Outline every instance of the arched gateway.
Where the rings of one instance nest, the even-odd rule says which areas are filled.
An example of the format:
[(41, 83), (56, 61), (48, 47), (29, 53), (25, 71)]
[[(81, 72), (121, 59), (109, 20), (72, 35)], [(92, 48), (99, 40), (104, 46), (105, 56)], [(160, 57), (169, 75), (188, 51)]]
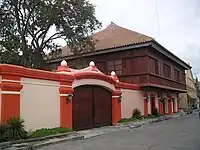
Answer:
[(63, 62), (61, 66), (57, 71), (64, 73), (69, 73), (75, 77), (75, 79), (72, 85), (74, 90), (73, 95), (71, 103), (72, 113), (72, 126), (73, 130), (79, 130), (110, 125), (115, 124), (121, 117), (121, 105), (118, 100), (121, 94), (120, 89), (115, 87), (117, 80), (116, 74), (112, 74), (112, 76), (107, 76), (98, 70), (93, 62), (90, 63), (89, 67), (79, 70), (67, 68), (66, 62)]

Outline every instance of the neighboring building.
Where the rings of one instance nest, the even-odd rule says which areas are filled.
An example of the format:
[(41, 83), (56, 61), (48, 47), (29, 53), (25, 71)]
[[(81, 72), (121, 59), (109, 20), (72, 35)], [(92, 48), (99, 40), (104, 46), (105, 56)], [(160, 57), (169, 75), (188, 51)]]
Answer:
[(186, 81), (187, 93), (182, 93), (179, 95), (180, 101), (181, 99), (180, 104), (180, 108), (188, 108), (188, 106), (197, 105), (198, 99), (197, 95), (197, 91), (195, 81), (193, 78), (193, 75), (191, 69), (190, 70), (186, 70), (186, 76), (185, 74)]
[(196, 82), (197, 95), (198, 99), (197, 104), (197, 108), (200, 108), (200, 81), (199, 83), (198, 78), (196, 78), (195, 84)]
[(171, 113), (177, 111), (176, 107), (178, 99), (178, 94), (186, 92), (185, 70), (192, 68), (189, 65), (176, 56), (161, 45), (152, 38), (136, 32), (126, 29), (115, 24), (111, 23), (108, 27), (98, 33), (94, 34), (93, 38), (97, 41), (95, 44), (95, 52), (86, 53), (82, 54), (81, 58), (78, 56), (74, 56), (73, 54), (67, 46), (62, 49), (62, 55), (59, 57), (61, 58), (49, 60), (49, 67), (54, 71), (63, 59), (67, 60), (69, 66), (77, 69), (86, 67), (91, 60), (95, 61), (96, 65), (102, 72), (109, 75), (111, 71), (115, 71), (120, 81), (129, 83), (138, 84), (141, 86), (142, 93), (143, 93), (145, 102), (144, 107), (145, 115), (151, 114), (154, 108), (159, 108), (161, 113)]

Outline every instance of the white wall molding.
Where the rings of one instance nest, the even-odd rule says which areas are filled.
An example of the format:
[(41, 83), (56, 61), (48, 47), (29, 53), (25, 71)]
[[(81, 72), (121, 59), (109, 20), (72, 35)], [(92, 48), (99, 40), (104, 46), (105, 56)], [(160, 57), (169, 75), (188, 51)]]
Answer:
[[(73, 86), (63, 85), (51, 84), (36, 82), (28, 82), (24, 81), (10, 80), (8, 80), (4, 79), (0, 81), (5, 82), (19, 83), (24, 84), (37, 85), (46, 86), (59, 87), (71, 87)], [(40, 80), (39, 78), (38, 80)], [(58, 80), (57, 82), (59, 82)]]
[(120, 96), (112, 96), (112, 98), (120, 98)]
[(12, 91), (1, 91), (0, 93), (3, 94), (7, 94), (18, 95), (22, 92)]
[(60, 94), (60, 97), (64, 97), (69, 95), (71, 94)]

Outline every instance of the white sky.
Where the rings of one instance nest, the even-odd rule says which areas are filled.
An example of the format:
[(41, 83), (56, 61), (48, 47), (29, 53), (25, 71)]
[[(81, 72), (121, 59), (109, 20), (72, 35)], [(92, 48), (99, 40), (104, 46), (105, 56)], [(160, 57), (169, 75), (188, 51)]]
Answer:
[(98, 19), (102, 22), (104, 28), (112, 21), (116, 24), (135, 31), (145, 34), (154, 38), (161, 44), (166, 48), (182, 59), (186, 62), (190, 62), (191, 66), (193, 67), (193, 71), (194, 75), (200, 77), (200, 67), (199, 63), (200, 59), (200, 8), (198, 11), (200, 4), (200, 0), (157, 0), (158, 7), (159, 23), (159, 28), (158, 23), (156, 7), (156, 0), (93, 0), (88, 0), (92, 3), (96, 5), (96, 15)]

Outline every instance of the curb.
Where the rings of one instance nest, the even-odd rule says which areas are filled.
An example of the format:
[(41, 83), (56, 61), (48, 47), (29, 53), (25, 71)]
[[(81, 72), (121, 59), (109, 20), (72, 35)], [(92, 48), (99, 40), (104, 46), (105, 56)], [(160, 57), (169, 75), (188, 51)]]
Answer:
[[(60, 139), (53, 141), (46, 141), (48, 142), (38, 144), (31, 146), (32, 150), (35, 150), (42, 147), (51, 145), (60, 143), (68, 141), (83, 140), (84, 138), (84, 136), (74, 136), (76, 137), (71, 137)], [(26, 149), (21, 149), (24, 150)]]
[(175, 115), (163, 116), (163, 117), (152, 119), (144, 120), (140, 122), (141, 121), (136, 122), (132, 122), (120, 124), (118, 124), (115, 126), (120, 128), (121, 126), (123, 129), (123, 127), (127, 128), (127, 127), (131, 129), (134, 129), (142, 126), (146, 124), (154, 124), (159, 122), (173, 119), (181, 117), (181, 114), (177, 114)]
[(55, 139), (52, 139), (48, 141), (43, 142), (45, 143), (41, 143), (25, 146), (27, 147), (20, 147), (20, 148), (12, 146), (14, 147), (12, 148), (16, 148), (18, 150), (35, 150), (39, 148), (51, 145), (60, 143), (69, 141), (82, 140), (84, 139), (84, 136), (80, 135), (76, 136), (70, 137), (68, 137), (60, 139), (59, 138)]
[(3, 149), (8, 148), (12, 146), (12, 142), (3, 142), (1, 143), (0, 144), (0, 150)]
[(74, 135), (78, 133), (74, 131), (71, 132), (63, 133), (62, 133), (54, 135), (51, 135), (43, 137), (35, 138), (25, 139), (17, 140), (13, 141), (5, 142), (0, 143), (0, 150), (2, 149), (6, 149), (12, 147), (12, 145), (17, 144), (33, 142), (38, 141), (51, 140), (49, 139), (59, 138), (72, 135), (72, 136), (76, 136)]

